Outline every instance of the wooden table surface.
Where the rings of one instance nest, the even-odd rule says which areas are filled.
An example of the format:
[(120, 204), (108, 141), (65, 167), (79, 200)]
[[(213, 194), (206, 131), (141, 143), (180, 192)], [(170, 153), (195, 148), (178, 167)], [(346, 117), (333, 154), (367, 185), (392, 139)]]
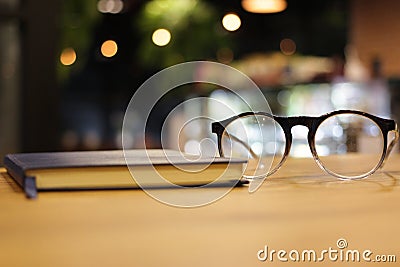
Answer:
[[(384, 169), (371, 177), (360, 181), (339, 181), (327, 175), (317, 167), (312, 159), (291, 159), (274, 175), (264, 182), (259, 190), (250, 194), (246, 187), (235, 188), (219, 201), (199, 208), (176, 208), (158, 202), (140, 190), (61, 192), (41, 192), (36, 200), (26, 199), (22, 191), (2, 169), (0, 175), (0, 266), (203, 266), (308, 266), (312, 265), (325, 266), (395, 266), (400, 264), (395, 262), (381, 263), (360, 261), (347, 263), (343, 260), (330, 259), (326, 253), (322, 261), (317, 263), (305, 260), (298, 262), (289, 259), (287, 254), (314, 250), (319, 258), (323, 250), (336, 250), (344, 255), (350, 250), (359, 252), (372, 251), (367, 256), (372, 260), (381, 255), (393, 261), (393, 256), (400, 262), (400, 155), (392, 155)], [(267, 246), (271, 250), (284, 250), (289, 262), (281, 262), (275, 253), (273, 260), (259, 261), (257, 254)], [(339, 248), (337, 242), (346, 240), (347, 247)], [(349, 167), (362, 164), (362, 160), (348, 163)], [(170, 190), (169, 194), (177, 194), (175, 190)]]

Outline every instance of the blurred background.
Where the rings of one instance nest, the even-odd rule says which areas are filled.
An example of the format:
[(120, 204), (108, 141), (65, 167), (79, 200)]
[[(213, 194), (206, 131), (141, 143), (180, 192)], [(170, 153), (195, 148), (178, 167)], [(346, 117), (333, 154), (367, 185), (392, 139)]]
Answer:
[[(219, 62), (235, 67), (253, 79), (265, 94), (273, 112), (280, 115), (319, 115), (331, 110), (345, 108), (359, 109), (385, 117), (400, 118), (400, 86), (400, 16), (400, 1), (392, 0), (159, 0), (0, 0), (0, 156), (7, 153), (41, 151), (115, 149), (121, 148), (121, 130), (125, 109), (134, 92), (144, 81), (163, 68), (187, 61), (204, 60)], [(163, 98), (150, 120), (148, 147), (159, 147), (159, 133), (163, 121), (171, 109), (179, 103), (193, 96), (212, 96), (228, 103), (236, 100), (219, 88), (191, 86), (175, 90)], [(196, 107), (182, 108), (183, 115)], [(209, 112), (219, 112), (211, 106)]]

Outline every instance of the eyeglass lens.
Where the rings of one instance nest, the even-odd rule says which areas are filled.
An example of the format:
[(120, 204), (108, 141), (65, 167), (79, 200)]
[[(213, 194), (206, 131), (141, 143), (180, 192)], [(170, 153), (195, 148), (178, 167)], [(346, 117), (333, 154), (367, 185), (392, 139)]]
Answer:
[[(365, 174), (374, 169), (380, 160), (384, 149), (384, 138), (379, 126), (373, 121), (367, 117), (356, 114), (340, 114), (330, 117), (323, 121), (316, 131), (315, 140), (315, 146), (317, 154), (323, 166), (328, 170), (340, 176), (353, 177)], [(334, 156), (342, 154), (347, 154), (355, 157), (359, 154), (363, 154), (363, 164), (358, 164), (352, 167), (352, 172), (349, 174), (348, 161), (338, 161)]]
[(221, 143), (224, 156), (229, 157), (235, 157), (247, 159), (248, 163), (244, 173), (244, 178), (263, 178), (280, 163), (283, 157), (286, 143), (284, 132), (280, 125), (272, 118), (262, 115), (249, 116), (241, 117), (232, 122), (225, 128), (225, 132), (222, 136)]
[[(348, 113), (349, 114), (339, 114), (328, 118), (321, 123), (317, 129), (315, 135), (315, 149), (319, 160), (325, 169), (334, 174), (350, 178), (365, 174), (374, 169), (380, 161), (383, 152), (384, 140), (382, 133), (378, 125), (373, 121), (367, 117), (361, 115)], [(243, 176), (246, 178), (263, 178), (276, 170), (283, 159), (287, 140), (286, 140), (283, 128), (271, 117), (264, 115), (250, 115), (236, 119), (226, 126), (221, 140), (222, 150), (225, 157), (230, 157), (243, 158), (249, 160)], [(348, 161), (341, 162), (334, 158), (342, 154), (348, 154), (354, 156), (358, 154), (368, 155), (366, 161), (361, 164), (352, 167), (352, 173), (348, 173)], [(303, 146), (299, 149), (310, 149)], [(294, 141), (292, 146), (297, 145)]]

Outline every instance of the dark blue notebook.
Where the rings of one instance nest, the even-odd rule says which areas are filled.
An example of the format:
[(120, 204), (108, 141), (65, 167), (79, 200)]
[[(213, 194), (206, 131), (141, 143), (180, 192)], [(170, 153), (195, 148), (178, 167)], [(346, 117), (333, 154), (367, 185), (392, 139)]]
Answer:
[[(8, 172), (23, 189), (28, 197), (32, 198), (36, 197), (38, 191), (67, 190), (119, 189), (138, 188), (145, 186), (151, 188), (165, 187), (167, 183), (161, 182), (157, 174), (174, 185), (187, 186), (197, 186), (212, 183), (217, 180), (220, 185), (233, 182), (237, 183), (240, 179), (245, 161), (241, 160), (216, 157), (200, 157), (186, 154), (173, 150), (152, 149), (146, 150), (138, 149), (136, 150), (120, 150), (61, 152), (7, 154), (4, 159), (4, 164)], [(137, 183), (139, 177), (141, 183)]]

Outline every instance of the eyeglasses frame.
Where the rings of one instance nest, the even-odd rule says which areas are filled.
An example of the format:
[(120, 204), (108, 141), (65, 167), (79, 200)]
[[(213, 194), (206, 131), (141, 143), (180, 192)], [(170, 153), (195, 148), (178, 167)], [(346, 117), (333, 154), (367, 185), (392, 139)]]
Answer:
[[(269, 172), (264, 178), (273, 174), (283, 165), (289, 155), (293, 140), (291, 129), (295, 126), (304, 126), (308, 128), (308, 133), (307, 137), (309, 146), (313, 157), (319, 167), (329, 174), (343, 180), (349, 180), (366, 178), (371, 175), (379, 169), (383, 167), (388, 156), (397, 142), (399, 137), (399, 132), (395, 120), (382, 118), (368, 113), (356, 110), (337, 110), (318, 116), (291, 116), (293, 117), (276, 116), (266, 112), (245, 112), (231, 117), (221, 121), (213, 122), (211, 126), (212, 132), (217, 135), (218, 151), (220, 156), (225, 157), (222, 148), (222, 137), (228, 125), (237, 119), (249, 116), (257, 116), (259, 115), (268, 117), (272, 119), (280, 125), (284, 132), (286, 141), (284, 154), (281, 160), (274, 169)], [(344, 176), (331, 171), (324, 166), (317, 153), (315, 146), (315, 137), (318, 127), (328, 118), (342, 114), (353, 114), (363, 116), (375, 122), (382, 132), (384, 143), (380, 160), (374, 168), (367, 173), (355, 176)], [(395, 135), (388, 147), (388, 133), (393, 131)], [(245, 142), (236, 137), (232, 136), (235, 140), (241, 142), (244, 146)], [(255, 153), (250, 148), (245, 146), (254, 157)], [(261, 177), (252, 177), (256, 179)]]

